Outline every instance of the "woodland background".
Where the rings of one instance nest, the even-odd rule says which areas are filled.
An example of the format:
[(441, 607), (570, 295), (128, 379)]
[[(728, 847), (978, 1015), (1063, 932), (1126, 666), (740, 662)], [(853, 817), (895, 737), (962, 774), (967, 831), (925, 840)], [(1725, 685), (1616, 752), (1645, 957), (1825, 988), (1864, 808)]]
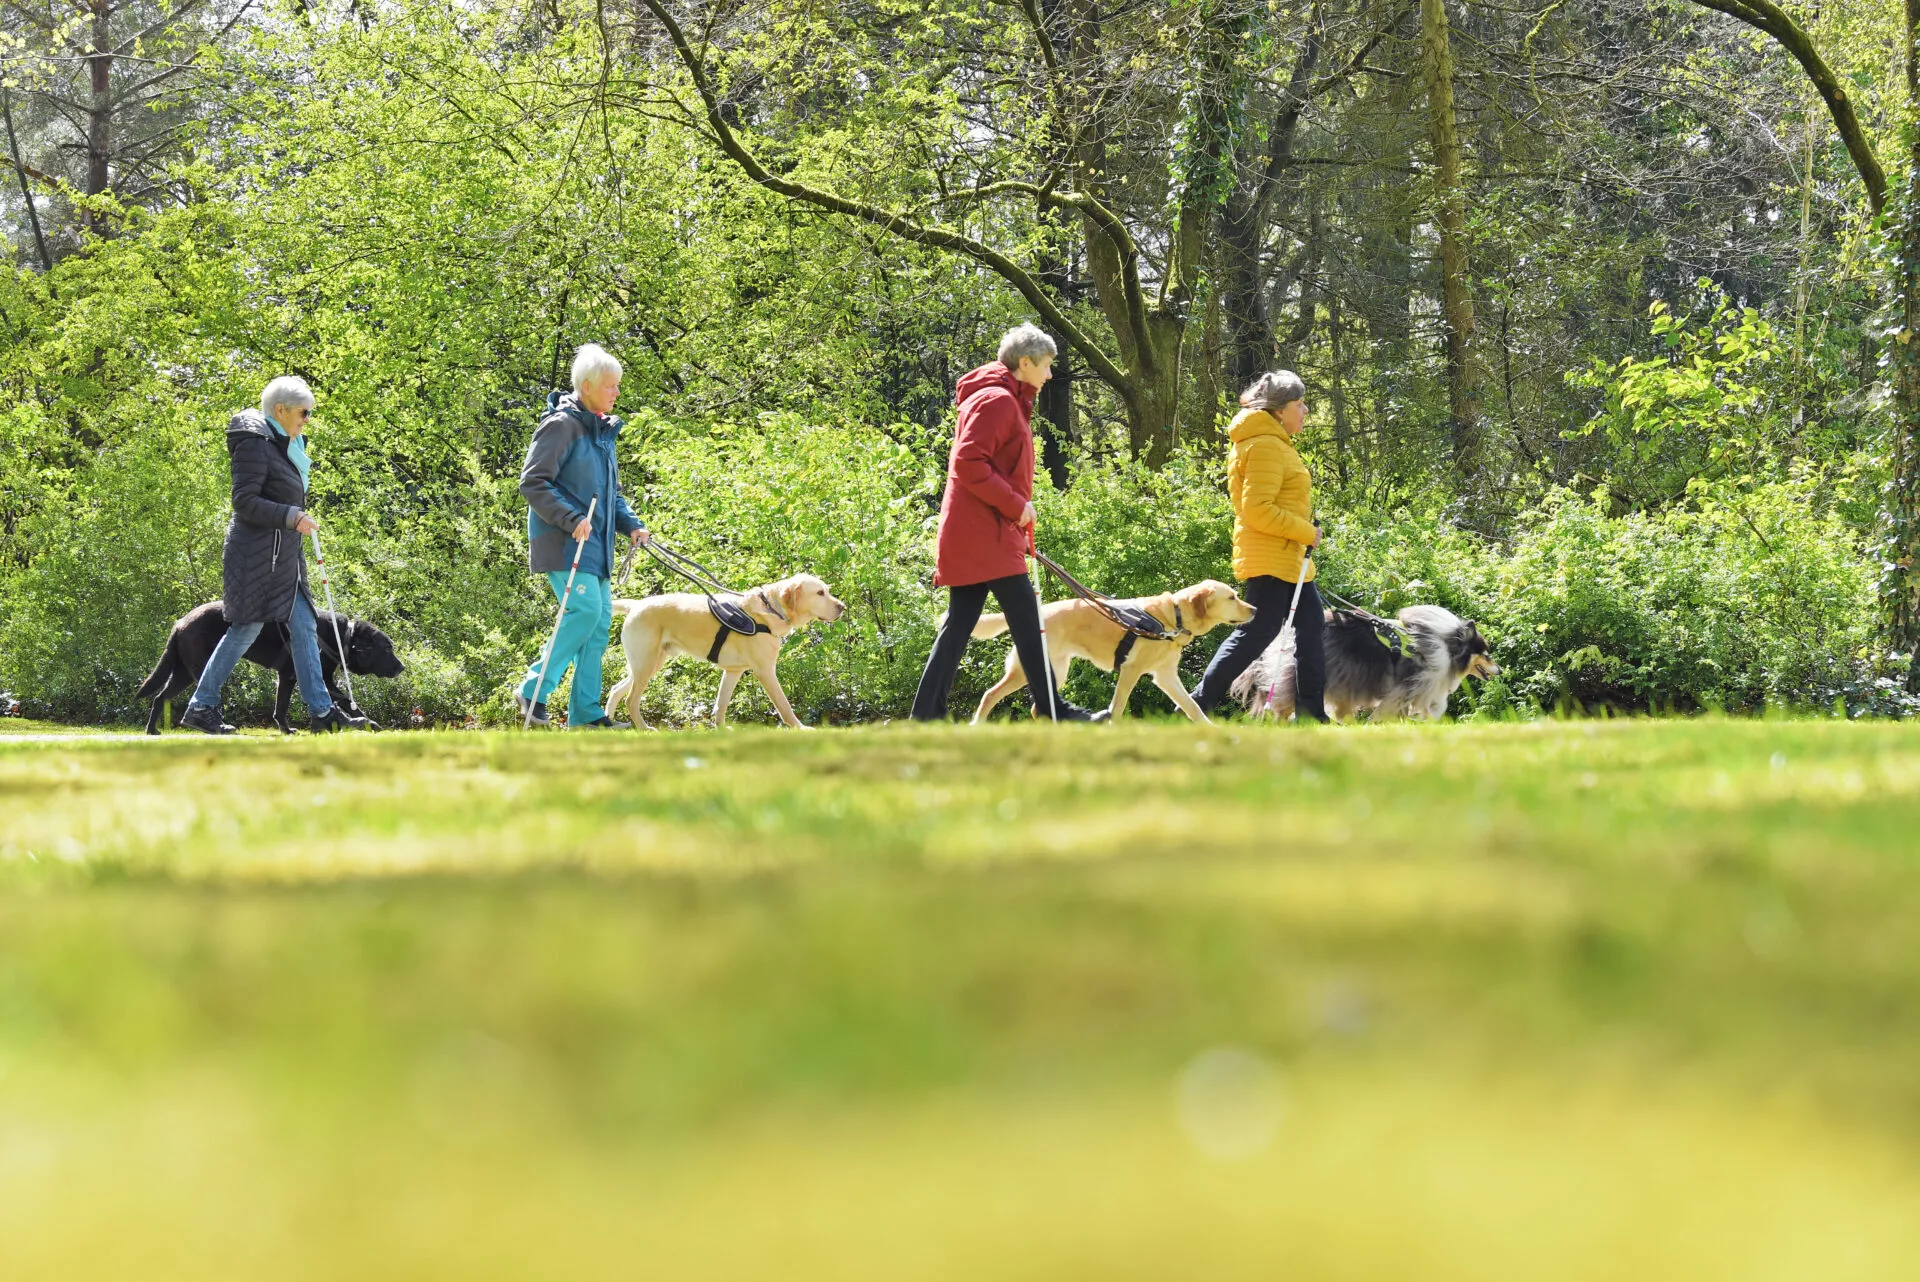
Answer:
[[(1907, 366), (1920, 274), (1911, 219), (1912, 13), (1892, 2), (1776, 6), (1764, 0), (872, 0), (857, 2), (0, 0), (6, 150), (0, 175), (0, 687), (36, 716), (119, 721), (179, 613), (220, 593), (225, 420), (276, 373), (299, 372), (317, 389), (313, 486), (342, 605), (395, 635), (410, 672), (361, 694), (387, 722), (493, 720), (551, 618), (526, 571), (517, 472), (537, 412), (579, 342), (602, 341), (626, 362), (624, 476), (650, 526), (741, 585), (813, 569), (855, 607), (790, 650), (781, 674), (808, 721), (872, 720), (904, 711), (943, 601), (928, 578), (956, 380), (1012, 322), (1035, 318), (1063, 342), (1060, 374), (1041, 403), (1043, 544), (1084, 579), (1121, 596), (1229, 575), (1222, 432), (1237, 388), (1263, 367), (1297, 368), (1312, 389), (1306, 449), (1329, 530), (1322, 581), (1374, 609), (1436, 600), (1480, 621), (1508, 675), (1457, 697), (1456, 714), (1785, 708), (1905, 715), (1913, 644), (1914, 461), (1920, 380)], [(686, 664), (649, 693), (655, 716), (691, 718), (713, 690), (714, 670)], [(998, 674), (997, 646), (973, 654), (956, 705)], [(269, 687), (249, 673), (234, 708), (258, 716)], [(1070, 692), (1101, 701), (1102, 679), (1082, 670)], [(642, 564), (628, 595), (669, 586)]]

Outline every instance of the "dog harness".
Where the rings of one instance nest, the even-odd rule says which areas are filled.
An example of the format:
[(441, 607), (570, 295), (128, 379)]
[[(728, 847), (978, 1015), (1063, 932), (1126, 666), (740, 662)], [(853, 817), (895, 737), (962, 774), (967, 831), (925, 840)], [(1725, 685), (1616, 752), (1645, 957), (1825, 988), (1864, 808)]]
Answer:
[[(740, 616), (746, 618), (750, 628), (741, 628), (737, 622), (731, 621), (714, 607), (717, 603), (710, 598), (709, 609), (719, 623), (715, 638), (707, 654), (707, 661), (717, 665), (722, 648), (728, 636), (735, 633), (746, 636), (774, 633), (773, 629), (734, 607)], [(784, 621), (786, 616), (763, 592), (755, 592), (755, 596), (777, 617)]]
[[(1117, 673), (1139, 639), (1139, 634), (1129, 630), (1123, 630), (1123, 635), (1115, 650), (1113, 666), (1113, 670)], [(1186, 633), (1182, 612), (1177, 602), (1173, 606), (1175, 617), (1175, 631), (1173, 635), (1177, 637)]]

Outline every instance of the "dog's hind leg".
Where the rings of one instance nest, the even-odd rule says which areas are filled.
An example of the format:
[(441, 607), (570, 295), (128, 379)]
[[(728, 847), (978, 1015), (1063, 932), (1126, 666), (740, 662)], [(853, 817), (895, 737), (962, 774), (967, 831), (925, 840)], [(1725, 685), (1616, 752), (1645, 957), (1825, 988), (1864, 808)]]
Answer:
[(756, 678), (767, 692), (783, 722), (793, 729), (807, 730), (812, 729), (801, 722), (793, 711), (787, 697), (778, 680), (777, 675), (772, 665), (768, 665), (764, 669), (756, 667), (753, 671)]
[(715, 728), (724, 728), (726, 724), (727, 708), (744, 670), (735, 668), (723, 669), (712, 715), (712, 722)]
[(664, 663), (666, 658), (656, 638), (652, 646), (644, 651), (645, 659), (639, 657), (634, 646), (625, 646), (629, 667), (628, 675), (618, 683), (609, 699), (609, 706), (617, 705), (624, 697), (629, 721), (638, 729), (651, 729), (640, 713), (642, 697), (650, 682)]
[(1155, 683), (1191, 721), (1203, 725), (1211, 725), (1210, 719), (1192, 698), (1178, 678), (1178, 669), (1175, 665), (1169, 669), (1156, 669), (1152, 674)]
[(980, 724), (986, 720), (995, 706), (1003, 699), (1027, 685), (1026, 676), (1018, 661), (1017, 655), (1010, 654), (1007, 669), (1001, 680), (983, 694), (970, 724)]

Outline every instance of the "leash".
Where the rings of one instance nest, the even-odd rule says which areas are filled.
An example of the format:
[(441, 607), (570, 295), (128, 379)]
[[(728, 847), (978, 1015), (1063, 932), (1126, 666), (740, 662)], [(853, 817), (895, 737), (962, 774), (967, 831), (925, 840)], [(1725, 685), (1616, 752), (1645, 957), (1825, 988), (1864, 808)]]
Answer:
[(1055, 562), (1035, 549), (1031, 553), (1035, 560), (1063, 582), (1074, 595), (1094, 606), (1104, 617), (1134, 636), (1152, 641), (1171, 641), (1190, 632), (1182, 625), (1172, 629), (1143, 609), (1118, 602), (1083, 585)]
[[(748, 594), (729, 588), (701, 563), (661, 543), (656, 536), (641, 545), (661, 565), (694, 585), (706, 599), (709, 611), (721, 625), (723, 634), (728, 630), (748, 637), (773, 630), (755, 621), (737, 602), (720, 600), (715, 593), (738, 598), (757, 597), (768, 610), (783, 623), (788, 621), (784, 612), (761, 590)], [(716, 654), (723, 636), (716, 641), (714, 649)]]

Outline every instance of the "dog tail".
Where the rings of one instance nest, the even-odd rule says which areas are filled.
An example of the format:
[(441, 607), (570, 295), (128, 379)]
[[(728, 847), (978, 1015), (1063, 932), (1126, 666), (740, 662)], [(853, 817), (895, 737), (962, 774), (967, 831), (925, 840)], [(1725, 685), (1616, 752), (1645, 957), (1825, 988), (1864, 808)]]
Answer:
[(166, 646), (157, 665), (135, 693), (136, 698), (152, 698), (167, 687), (179, 665), (177, 634), (170, 633)]
[(628, 617), (644, 603), (640, 600), (632, 599), (614, 598), (611, 602), (611, 608), (616, 617)]
[(971, 637), (977, 639), (993, 638), (1004, 634), (1008, 629), (1004, 614), (995, 613), (982, 615), (971, 632)]
[(1284, 631), (1233, 683), (1228, 693), (1252, 715), (1258, 717), (1271, 713), (1283, 721), (1292, 714), (1295, 698), (1296, 667), (1292, 632)]

